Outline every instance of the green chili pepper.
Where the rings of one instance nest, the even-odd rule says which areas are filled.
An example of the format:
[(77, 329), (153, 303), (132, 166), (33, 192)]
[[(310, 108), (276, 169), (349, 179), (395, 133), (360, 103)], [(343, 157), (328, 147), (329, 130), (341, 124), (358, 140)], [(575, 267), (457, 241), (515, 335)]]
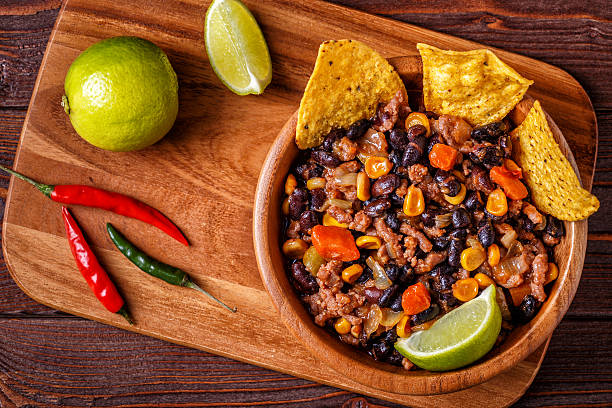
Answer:
[(174, 285), (192, 288), (199, 291), (217, 302), (231, 312), (236, 312), (237, 308), (231, 308), (215, 297), (192, 282), (186, 272), (180, 269), (154, 259), (140, 250), (130, 242), (108, 222), (107, 225), (107, 231), (111, 239), (120, 252), (139, 268), (145, 272), (166, 282)]

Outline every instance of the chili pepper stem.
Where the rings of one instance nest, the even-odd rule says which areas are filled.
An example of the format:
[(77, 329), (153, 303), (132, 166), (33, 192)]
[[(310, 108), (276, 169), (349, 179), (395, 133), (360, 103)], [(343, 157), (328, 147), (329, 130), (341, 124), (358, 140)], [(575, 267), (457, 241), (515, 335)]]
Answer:
[(119, 311), (115, 312), (125, 318), (126, 320), (130, 325), (134, 325), (134, 323), (131, 317), (124, 306)]
[(0, 169), (1, 169), (10, 174), (20, 179), (29, 183), (34, 186), (49, 198), (55, 186), (39, 183), (13, 170), (0, 165)]
[(196, 290), (204, 294), (221, 305), (222, 306), (229, 311), (233, 313), (237, 312), (237, 308), (231, 308), (221, 301), (191, 281), (189, 279), (183, 286), (188, 287)]

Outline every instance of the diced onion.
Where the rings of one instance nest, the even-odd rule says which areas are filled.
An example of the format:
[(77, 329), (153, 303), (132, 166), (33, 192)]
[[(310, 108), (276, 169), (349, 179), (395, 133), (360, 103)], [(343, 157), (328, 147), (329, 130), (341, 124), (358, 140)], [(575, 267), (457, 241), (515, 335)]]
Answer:
[(366, 264), (370, 267), (373, 272), (374, 282), (377, 288), (382, 290), (386, 289), (392, 285), (391, 281), (388, 277), (383, 267), (371, 256), (366, 259)]
[(482, 249), (484, 250), (480, 242), (475, 236), (471, 235), (467, 237), (466, 242), (468, 246), (477, 249)]
[(500, 241), (504, 247), (509, 248), (512, 244), (518, 237), (518, 236), (515, 230), (511, 230), (507, 232), (500, 238)]
[(357, 183), (357, 173), (348, 173), (344, 175), (338, 180), (337, 178), (336, 181), (337, 183), (343, 186), (355, 186)]
[(444, 214), (440, 214), (435, 216), (435, 224), (437, 228), (444, 228), (448, 226), (451, 222), (452, 218), (452, 213), (448, 213)]
[(385, 245), (387, 252), (388, 255), (393, 259), (397, 259), (398, 256), (396, 252), (394, 247), (389, 243), (386, 243)]
[(383, 316), (382, 312), (378, 305), (371, 305), (371, 308), (365, 320), (364, 325), (364, 331), (367, 337), (368, 337), (377, 330), (379, 326)]
[(382, 314), (382, 318), (379, 324), (388, 328), (395, 326), (400, 320), (404, 314), (403, 311), (396, 312), (389, 308), (382, 308), (381, 310)]
[(496, 300), (500, 308), (503, 321), (504, 320), (512, 320), (511, 312), (510, 312), (503, 289), (500, 287), (496, 287)]
[(344, 209), (348, 209), (352, 208), (352, 203), (348, 201), (334, 198), (333, 198), (328, 199), (328, 200), (331, 206), (335, 206)]

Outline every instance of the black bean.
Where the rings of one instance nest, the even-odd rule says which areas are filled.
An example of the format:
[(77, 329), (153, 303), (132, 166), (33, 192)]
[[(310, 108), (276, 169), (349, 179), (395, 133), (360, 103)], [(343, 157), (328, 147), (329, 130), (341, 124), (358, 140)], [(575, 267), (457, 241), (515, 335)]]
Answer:
[(366, 298), (369, 302), (373, 304), (377, 304), (379, 300), (383, 293), (383, 291), (375, 287), (369, 287), (364, 289), (364, 293)]
[(530, 232), (534, 231), (535, 225), (529, 218), (525, 216), (525, 217), (518, 221), (522, 221), (522, 227), (525, 231)]
[(463, 208), (457, 208), (452, 214), (452, 221), (454, 228), (462, 228), (466, 227), (470, 225), (470, 218), (468, 212)]
[(360, 138), (366, 131), (371, 125), (370, 120), (366, 119), (362, 119), (352, 124), (349, 128), (346, 135), (350, 140), (354, 140)]
[(478, 238), (483, 247), (487, 248), (493, 244), (495, 239), (495, 232), (490, 222), (487, 222), (478, 229)]
[(429, 308), (415, 315), (411, 316), (411, 323), (413, 326), (422, 324), (434, 318), (438, 315), (440, 311), (440, 307), (434, 302)]
[(440, 136), (436, 134), (433, 134), (429, 139), (429, 143), (428, 141), (426, 153), (429, 154), (435, 144), (440, 143)]
[(464, 247), (463, 241), (459, 240), (451, 240), (448, 251), (448, 262), (451, 266), (458, 267), (460, 266), (460, 262), (461, 252), (463, 251)]
[(378, 305), (381, 307), (387, 307), (396, 295), (399, 289), (399, 285), (393, 285), (388, 288), (384, 290), (382, 294), (378, 300)]
[(400, 207), (402, 207), (404, 202), (404, 197), (401, 197), (394, 193), (390, 195), (390, 198), (393, 205)]
[(509, 158), (511, 157), (512, 151), (512, 144), (509, 137), (507, 136), (501, 136), (499, 139), (498, 144), (502, 150), (504, 155), (504, 157)]
[(426, 111), (424, 112), (428, 119), (438, 119), (438, 115), (435, 112), (431, 111)]
[(372, 184), (371, 191), (372, 196), (377, 197), (390, 194), (400, 185), (400, 181), (399, 177), (395, 174), (387, 174), (380, 177)]
[(482, 141), (496, 142), (499, 137), (505, 134), (506, 130), (506, 125), (502, 122), (495, 122), (472, 130), (471, 135), (472, 138)]
[(346, 135), (346, 131), (342, 129), (332, 129), (328, 135), (325, 138), (322, 144), (322, 149), (328, 152), (331, 152), (333, 148), (333, 144), (336, 140), (340, 139)]
[(448, 275), (452, 274), (454, 270), (451, 266), (446, 263), (441, 263), (436, 266), (430, 273), (430, 274), (433, 278), (438, 277), (442, 275)]
[(396, 342), (398, 336), (397, 335), (397, 331), (392, 329), (385, 332), (382, 337), (385, 343), (391, 346)]
[(402, 272), (398, 278), (398, 283), (402, 285), (405, 285), (411, 283), (414, 278), (414, 272), (412, 268), (411, 269), (409, 265), (404, 265), (402, 268)]
[(446, 211), (436, 207), (427, 207), (426, 211), (424, 211), (421, 215), (421, 219), (424, 225), (424, 226), (431, 227), (435, 226), (436, 216), (439, 215), (444, 214)]
[(393, 164), (395, 168), (394, 171), (397, 167), (402, 166), (403, 156), (403, 152), (404, 151), (395, 149), (391, 151), (389, 155), (389, 159)]
[(487, 146), (483, 146), (479, 147), (469, 154), (469, 158), (476, 163), (481, 163), (489, 169), (495, 166), (501, 165), (504, 157), (504, 154), (501, 148), (495, 145), (491, 145)]
[(392, 129), (389, 134), (389, 144), (395, 149), (400, 150), (404, 150), (407, 146), (409, 141), (407, 135), (405, 131), (401, 129)]
[(324, 205), (327, 198), (325, 191), (321, 188), (317, 189), (315, 189), (311, 190), (310, 195), (311, 193), (311, 209), (315, 210), (316, 211), (320, 211), (323, 206)]
[(466, 228), (460, 228), (453, 231), (449, 234), (450, 239), (455, 240), (463, 240), (467, 237), (468, 233), (468, 229)]
[(315, 212), (310, 210), (308, 210), (303, 212), (299, 220), (300, 228), (301, 232), (306, 232), (315, 226), (319, 224), (318, 218)]
[(373, 200), (368, 204), (364, 207), (364, 211), (368, 216), (373, 217), (377, 217), (383, 215), (391, 206), (391, 202), (388, 198), (384, 198), (384, 197)]
[[(368, 267), (364, 267), (364, 269), (362, 273), (359, 277), (355, 282), (357, 284), (363, 284), (367, 282), (369, 280), (373, 278), (373, 274), (372, 270)], [(358, 262), (363, 266), (364, 263), (365, 265), (365, 259), (363, 262)], [(372, 302), (375, 303), (377, 302)]]
[(438, 251), (442, 250), (448, 246), (449, 242), (449, 237), (445, 235), (441, 235), (443, 236), (433, 238), (432, 242), (433, 246), (434, 249)]
[(397, 295), (396, 296), (391, 302), (390, 307), (393, 311), (398, 312), (403, 310), (402, 303), (402, 295), (401, 293)]
[(340, 160), (336, 157), (330, 153), (323, 150), (314, 150), (311, 157), (318, 163), (324, 166), (332, 168), (336, 167), (340, 164)]
[(438, 185), (442, 193), (453, 197), (457, 195), (460, 191), (461, 187), (460, 183), (457, 180), (455, 175), (445, 170), (437, 169), (434, 179)]
[(308, 203), (308, 193), (305, 189), (301, 188), (296, 188), (293, 193), (289, 197), (289, 215), (292, 220), (298, 220), (303, 212), (306, 208)]
[(398, 278), (402, 272), (402, 268), (397, 265), (393, 264), (388, 264), (385, 269), (385, 272), (390, 280), (394, 283)]
[(494, 186), (490, 179), (488, 171), (487, 171), (480, 166), (474, 165), (472, 168), (472, 174), (471, 176), (475, 189), (481, 191), (489, 193), (494, 189)]
[(400, 228), (401, 224), (401, 223), (397, 217), (396, 212), (392, 210), (388, 211), (386, 217), (385, 216), (385, 221), (389, 228), (391, 228), (394, 232), (398, 233)]
[(482, 207), (482, 205), (483, 205), (479, 199), (480, 193), (477, 191), (471, 191), (465, 200), (464, 203), (467, 209), (471, 211), (474, 211)]
[(422, 124), (418, 124), (410, 127), (407, 131), (407, 136), (410, 141), (415, 143), (420, 146), (423, 151), (424, 148), (424, 142), (422, 145), (421, 142), (425, 140), (425, 134), (427, 133), (427, 129)]
[(417, 163), (420, 159), (423, 152), (414, 142), (410, 142), (405, 151), (402, 160), (402, 164), (404, 167), (408, 167), (412, 165)]
[(392, 347), (387, 344), (383, 341), (381, 341), (373, 344), (371, 354), (372, 352), (372, 356), (375, 360), (380, 361), (384, 360), (387, 356), (391, 354), (392, 348)]
[(438, 302), (439, 304), (446, 313), (452, 309), (452, 308), (458, 304), (458, 299), (453, 296), (452, 291), (447, 291), (449, 292), (444, 292), (439, 294), (438, 298)]
[(518, 313), (518, 319), (520, 323), (524, 324), (530, 321), (534, 316), (536, 312), (537, 308), (537, 302), (533, 296), (530, 294), (524, 297), (517, 311)]
[(551, 215), (548, 215), (547, 220), (547, 225), (545, 229), (545, 232), (555, 238), (560, 238), (564, 236), (564, 225), (562, 221), (558, 219)]
[(393, 349), (392, 353), (387, 357), (386, 361), (391, 364), (394, 365), (398, 366), (402, 366), (403, 357), (397, 350)]
[(319, 288), (315, 278), (309, 273), (304, 265), (301, 261), (295, 261), (291, 266), (291, 271), (292, 277), (296, 284), (298, 290), (306, 294), (312, 294), (317, 292)]
[(456, 279), (450, 274), (442, 274), (438, 276), (433, 280), (433, 287), (436, 291), (440, 292), (445, 291), (452, 289), (452, 284), (455, 283)]
[(296, 167), (296, 174), (305, 181), (311, 178), (316, 177), (320, 177), (323, 173), (323, 169), (324, 168), (315, 163), (310, 162), (301, 164)]

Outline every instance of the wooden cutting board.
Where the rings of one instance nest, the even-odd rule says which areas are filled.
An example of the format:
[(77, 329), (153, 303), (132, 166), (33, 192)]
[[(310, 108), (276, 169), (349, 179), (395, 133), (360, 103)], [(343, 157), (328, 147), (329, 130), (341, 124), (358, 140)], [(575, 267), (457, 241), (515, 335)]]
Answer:
[[(225, 88), (215, 76), (207, 60), (203, 37), (204, 15), (209, 2), (194, 0), (133, 0), (129, 2), (69, 0), (64, 3), (44, 57), (20, 141), (15, 169), (47, 184), (82, 183), (126, 193), (154, 206), (174, 220), (193, 245), (186, 249), (153, 227), (99, 210), (78, 207), (72, 208), (100, 259), (123, 293), (137, 325), (129, 328), (122, 318), (107, 312), (93, 296), (77, 269), (64, 236), (60, 207), (21, 181), (12, 180), (4, 219), (3, 240), (5, 258), (14, 279), (30, 297), (53, 308), (123, 328), (349, 390), (405, 404), (424, 406), (459, 405), (508, 405), (520, 397), (531, 382), (541, 363), (546, 345), (515, 368), (482, 385), (456, 393), (429, 397), (416, 397), (386, 393), (356, 384), (314, 359), (283, 326), (259, 278), (252, 246), (251, 212), (257, 178), (268, 149), (283, 124), (296, 109), (315, 60), (319, 43), (328, 39), (354, 38), (368, 43), (386, 57), (416, 54), (415, 43), (420, 41), (458, 50), (475, 48), (478, 44), (317, 1), (262, 0), (245, 2), (260, 23), (270, 47), (274, 70), (273, 81), (263, 96), (236, 96)], [(60, 105), (65, 73), (77, 54), (98, 40), (117, 35), (134, 35), (149, 39), (166, 51), (180, 79), (180, 113), (172, 132), (157, 144), (140, 152), (112, 153), (97, 149), (77, 137)], [(586, 188), (591, 186), (596, 151), (597, 127), (590, 101), (578, 83), (563, 71), (540, 62), (499, 50), (498, 55), (528, 78), (536, 80), (529, 93), (540, 99), (571, 145)], [(238, 309), (233, 315), (189, 289), (173, 287), (143, 273), (117, 252), (107, 237), (104, 226), (109, 220), (145, 251), (190, 273), (196, 282)]]

